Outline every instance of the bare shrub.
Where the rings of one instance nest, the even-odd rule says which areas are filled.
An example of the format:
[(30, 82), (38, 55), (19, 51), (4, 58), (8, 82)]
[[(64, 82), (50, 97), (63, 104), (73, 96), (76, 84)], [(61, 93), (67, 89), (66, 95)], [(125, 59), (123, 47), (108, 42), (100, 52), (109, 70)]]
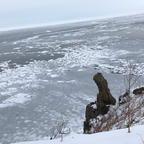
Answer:
[(111, 108), (107, 114), (103, 116), (99, 116), (97, 119), (97, 122), (95, 119), (91, 120), (91, 125), (92, 129), (91, 133), (106, 131), (108, 131), (114, 129), (128, 128), (130, 124), (130, 126), (140, 122), (142, 117), (144, 114), (143, 107), (144, 109), (144, 95), (135, 95), (130, 99), (129, 104), (130, 114), (130, 118), (128, 117), (129, 113), (127, 103), (123, 104), (124, 105), (119, 105), (112, 107)]
[(60, 137), (62, 142), (63, 140), (63, 135), (69, 134), (70, 132), (70, 128), (68, 126), (68, 121), (64, 120), (60, 120), (62, 121), (56, 122), (56, 124), (51, 130), (51, 135), (50, 140), (57, 138), (55, 137)]
[(132, 111), (130, 107), (131, 103), (130, 105), (132, 94), (132, 89), (137, 82), (141, 76), (139, 72), (139, 69), (137, 64), (133, 64), (129, 62), (128, 63), (125, 67), (124, 78), (126, 84), (126, 88), (128, 93), (127, 100), (127, 105), (126, 109), (127, 111), (128, 123), (127, 121), (128, 125), (128, 133), (130, 133), (130, 130), (132, 118), (132, 113), (131, 113)]
[(122, 103), (112, 107), (110, 105), (110, 109), (107, 114), (98, 116), (95, 120), (95, 118), (90, 120), (91, 133), (101, 132), (104, 131), (108, 131), (114, 129), (128, 128), (128, 132), (130, 132), (130, 128), (132, 124), (133, 125), (137, 123), (140, 123), (144, 117), (144, 96), (143, 94), (135, 95), (132, 92), (133, 89), (137, 87), (140, 79), (143, 74), (142, 68), (141, 65), (128, 62), (129, 63), (125, 64), (122, 71), (123, 71), (125, 86), (126, 92)]

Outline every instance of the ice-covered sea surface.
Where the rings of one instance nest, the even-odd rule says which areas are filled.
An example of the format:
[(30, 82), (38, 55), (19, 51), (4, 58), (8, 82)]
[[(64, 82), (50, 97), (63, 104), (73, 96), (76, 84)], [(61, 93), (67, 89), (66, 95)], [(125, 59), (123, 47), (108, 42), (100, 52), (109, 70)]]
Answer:
[(93, 21), (69, 24), (47, 27), (4, 32), (0, 32), (0, 142), (3, 144), (7, 144), (10, 142), (16, 142), (28, 140), (35, 140), (44, 138), (49, 136), (51, 127), (56, 123), (62, 119), (67, 119), (72, 130), (77, 131), (81, 130), (83, 125), (85, 109), (86, 104), (96, 99), (97, 88), (92, 79), (94, 74), (98, 72), (102, 72), (108, 81), (113, 96), (117, 98), (124, 90), (124, 85), (122, 73), (123, 66), (127, 63), (127, 60), (131, 60), (142, 65), (144, 61), (144, 15), (139, 15), (135, 16), (116, 18), (98, 21)]

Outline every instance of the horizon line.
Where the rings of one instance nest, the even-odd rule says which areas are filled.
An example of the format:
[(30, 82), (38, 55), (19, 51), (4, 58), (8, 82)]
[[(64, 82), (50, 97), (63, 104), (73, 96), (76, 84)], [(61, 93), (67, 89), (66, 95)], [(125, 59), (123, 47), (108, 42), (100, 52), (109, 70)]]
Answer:
[(84, 18), (75, 19), (62, 21), (56, 22), (47, 23), (35, 24), (27, 25), (23, 26), (19, 26), (4, 28), (0, 28), (0, 32), (6, 32), (11, 31), (22, 30), (26, 29), (39, 28), (51, 26), (57, 26), (67, 24), (75, 24), (81, 22), (96, 21), (100, 21), (110, 19), (122, 17), (132, 16), (143, 15), (144, 13), (144, 12), (140, 12), (142, 13), (130, 13), (117, 15), (105, 16), (92, 17)]

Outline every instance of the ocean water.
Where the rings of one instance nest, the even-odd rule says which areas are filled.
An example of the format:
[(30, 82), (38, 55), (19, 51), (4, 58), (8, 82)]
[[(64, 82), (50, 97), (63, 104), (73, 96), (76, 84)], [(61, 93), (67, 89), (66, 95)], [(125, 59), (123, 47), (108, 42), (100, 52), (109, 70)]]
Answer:
[[(114, 18), (98, 21), (91, 21), (45, 27), (9, 31), (0, 33), (0, 143), (5, 144), (15, 142), (48, 138), (50, 134), (50, 130), (55, 124), (63, 119), (68, 120), (71, 131), (82, 132), (85, 110), (86, 105), (90, 102), (96, 100), (97, 91), (97, 87), (93, 81), (93, 76), (98, 72), (102, 72), (106, 79), (108, 80), (109, 86), (113, 96), (117, 99), (120, 94), (125, 91), (125, 87), (123, 75), (124, 68), (128, 62), (137, 63), (140, 67), (141, 72), (143, 73), (144, 53), (144, 19), (143, 15), (134, 15), (136, 16)], [(141, 80), (139, 85), (143, 84), (143, 80)]]

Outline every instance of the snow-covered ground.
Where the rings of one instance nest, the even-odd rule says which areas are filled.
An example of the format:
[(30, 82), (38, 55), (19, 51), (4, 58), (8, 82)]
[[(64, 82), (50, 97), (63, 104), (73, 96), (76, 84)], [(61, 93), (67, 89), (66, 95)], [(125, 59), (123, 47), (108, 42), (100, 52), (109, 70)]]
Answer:
[(131, 134), (130, 132), (129, 134), (127, 129), (122, 129), (106, 132), (104, 132), (93, 134), (88, 135), (84, 134), (77, 134), (73, 133), (68, 136), (64, 137), (62, 142), (61, 143), (61, 139), (50, 140), (36, 141), (26, 142), (16, 143), (19, 144), (98, 144), (96, 143), (103, 144), (144, 144), (144, 125), (138, 125), (140, 126), (135, 126), (131, 128)]

